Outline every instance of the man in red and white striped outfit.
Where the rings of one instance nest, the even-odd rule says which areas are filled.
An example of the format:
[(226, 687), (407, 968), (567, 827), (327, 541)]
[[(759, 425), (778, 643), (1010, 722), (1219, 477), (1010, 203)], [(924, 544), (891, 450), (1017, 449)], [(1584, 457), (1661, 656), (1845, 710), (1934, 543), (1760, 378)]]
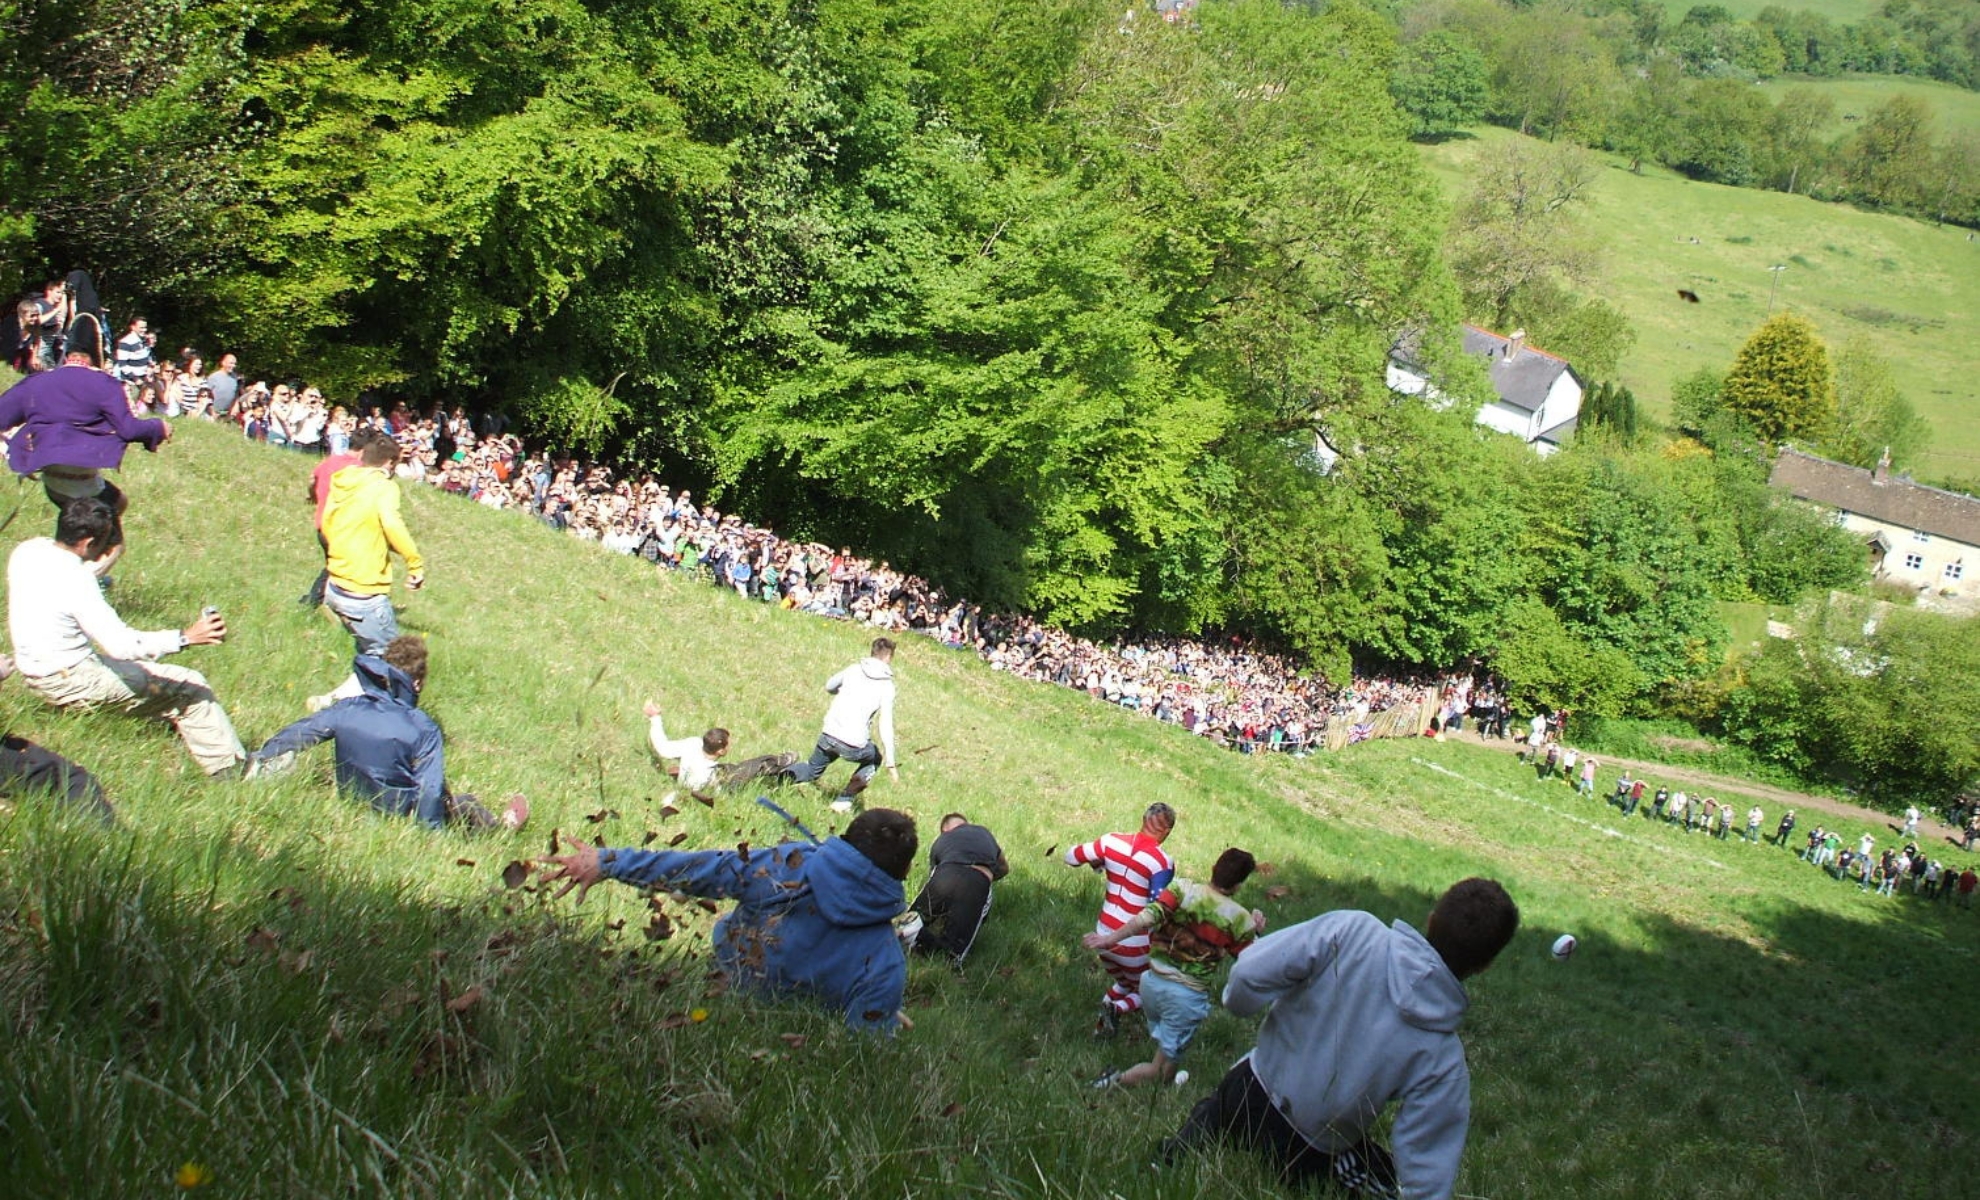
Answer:
[[(1090, 866), (1104, 873), (1106, 889), (1095, 932), (1114, 932), (1142, 911), (1173, 880), (1175, 863), (1160, 847), (1175, 825), (1176, 814), (1168, 804), (1156, 803), (1148, 807), (1138, 834), (1109, 833), (1093, 841), (1068, 848), (1063, 861), (1070, 866)], [(1145, 933), (1125, 938), (1097, 954), (1112, 980), (1101, 1002), (1094, 1030), (1095, 1037), (1111, 1037), (1116, 1032), (1119, 1014), (1140, 1009), (1139, 982), (1148, 964), (1149, 936)]]

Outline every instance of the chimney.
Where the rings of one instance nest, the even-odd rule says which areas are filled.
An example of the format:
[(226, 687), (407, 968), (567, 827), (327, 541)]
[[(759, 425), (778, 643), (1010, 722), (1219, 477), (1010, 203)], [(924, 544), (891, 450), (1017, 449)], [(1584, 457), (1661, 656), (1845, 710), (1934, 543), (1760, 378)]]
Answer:
[(1517, 357), (1523, 346), (1527, 331), (1522, 327), (1513, 331), (1507, 338), (1507, 344), (1504, 355), (1504, 361), (1510, 363)]
[(1887, 482), (1890, 477), (1892, 464), (1889, 448), (1887, 446), (1872, 473), (1872, 482), (1881, 485)]

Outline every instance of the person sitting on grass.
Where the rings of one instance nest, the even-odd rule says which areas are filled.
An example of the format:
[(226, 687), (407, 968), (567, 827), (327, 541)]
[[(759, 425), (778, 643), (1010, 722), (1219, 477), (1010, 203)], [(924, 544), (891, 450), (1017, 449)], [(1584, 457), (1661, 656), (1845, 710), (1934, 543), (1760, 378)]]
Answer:
[[(1172, 1163), (1182, 1153), (1226, 1141), (1266, 1156), (1284, 1180), (1295, 1185), (1329, 1184), (1350, 1196), (1447, 1200), (1452, 1196), (1471, 1117), (1469, 1075), (1458, 1029), (1469, 1004), (1462, 981), (1486, 970), (1515, 935), (1519, 909), (1497, 881), (1475, 878), (1456, 883), (1437, 900), (1422, 934), (1400, 920), (1387, 925), (1368, 912), (1335, 910), (1260, 939), (1232, 968), (1223, 1003), (1236, 1016), (1266, 1013), (1255, 1048), (1229, 1070), (1213, 1093), (1195, 1105), (1178, 1134), (1160, 1147), (1163, 1161)], [(1392, 1130), (1393, 1153), (1372, 1140), (1370, 1130), (1393, 1103), (1399, 1103)]]
[(277, 775), (291, 768), (296, 752), (333, 740), (338, 786), (391, 815), (413, 815), (428, 828), (438, 829), (451, 822), (476, 830), (499, 828), (514, 831), (524, 827), (530, 810), (522, 795), (513, 795), (499, 818), (469, 795), (452, 795), (445, 783), (443, 737), (437, 722), (416, 706), (427, 676), (429, 655), (423, 638), (404, 634), (387, 643), (382, 656), (358, 655), (351, 666), (361, 692), (310, 715), (278, 732), (253, 756), (249, 776)]
[(744, 990), (768, 998), (801, 994), (843, 1013), (846, 1024), (855, 1030), (890, 1033), (911, 1025), (902, 1009), (907, 961), (892, 920), (905, 909), (903, 883), (913, 863), (918, 841), (913, 819), (895, 810), (875, 808), (855, 816), (843, 835), (822, 842), (695, 852), (578, 846), (573, 853), (539, 860), (554, 869), (545, 882), (563, 882), (558, 899), (575, 888), (581, 904), (592, 885), (606, 879), (713, 900), (737, 899), (737, 907), (717, 921), (712, 936), (717, 966)]
[(1111, 1070), (1093, 1082), (1097, 1088), (1173, 1081), (1182, 1056), (1213, 1007), (1209, 991), (1223, 961), (1237, 958), (1266, 927), (1263, 913), (1240, 906), (1232, 896), (1256, 869), (1255, 857), (1240, 848), (1229, 848), (1218, 858), (1207, 886), (1178, 879), (1132, 919), (1115, 930), (1087, 934), (1083, 940), (1088, 950), (1104, 950), (1126, 936), (1150, 933), (1149, 965), (1140, 982), (1141, 1006), (1156, 1048), (1153, 1059), (1122, 1070)]
[(14, 548), (8, 563), (9, 623), (16, 667), (28, 689), (52, 706), (90, 712), (106, 708), (172, 723), (199, 769), (210, 777), (232, 777), (246, 756), (233, 724), (202, 673), (155, 661), (193, 646), (223, 644), (227, 627), (217, 612), (209, 610), (182, 630), (140, 631), (128, 627), (107, 601), (92, 567), (123, 544), (123, 530), (112, 502), (98, 496), (69, 500), (59, 511), (54, 538), (29, 538)]

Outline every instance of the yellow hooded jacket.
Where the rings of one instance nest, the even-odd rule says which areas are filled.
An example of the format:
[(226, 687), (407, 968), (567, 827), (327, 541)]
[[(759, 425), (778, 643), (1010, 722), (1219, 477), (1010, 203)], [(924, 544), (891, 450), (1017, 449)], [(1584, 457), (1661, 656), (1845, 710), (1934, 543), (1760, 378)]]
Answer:
[(392, 583), (390, 552), (395, 551), (404, 559), (408, 575), (424, 574), (425, 563), (400, 514), (400, 486), (382, 468), (353, 465), (333, 474), (321, 529), (328, 547), (327, 570), (330, 584), (351, 595), (368, 596), (389, 593)]

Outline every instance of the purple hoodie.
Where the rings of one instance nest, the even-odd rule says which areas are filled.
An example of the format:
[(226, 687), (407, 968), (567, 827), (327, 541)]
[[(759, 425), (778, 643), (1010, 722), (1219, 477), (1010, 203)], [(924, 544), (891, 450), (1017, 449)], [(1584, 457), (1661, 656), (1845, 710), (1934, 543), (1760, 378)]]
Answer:
[(118, 467), (127, 444), (140, 443), (154, 451), (167, 435), (164, 421), (132, 417), (122, 386), (111, 376), (86, 367), (64, 366), (27, 377), (0, 396), (0, 430), (20, 427), (9, 445), (9, 466), (22, 476), (52, 466), (94, 469)]

